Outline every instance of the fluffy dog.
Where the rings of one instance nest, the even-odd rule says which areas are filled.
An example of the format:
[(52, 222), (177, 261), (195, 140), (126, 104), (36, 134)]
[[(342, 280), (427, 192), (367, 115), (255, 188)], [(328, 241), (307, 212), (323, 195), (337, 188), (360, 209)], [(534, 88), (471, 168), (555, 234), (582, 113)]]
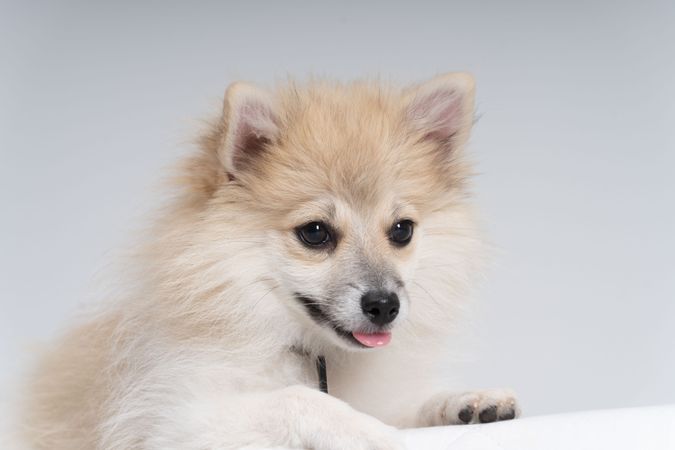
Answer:
[[(472, 218), (466, 187), (470, 168), (462, 151), (473, 121), (473, 79), (465, 74), (451, 73), (405, 89), (366, 80), (345, 84), (322, 81), (283, 85), (270, 92), (238, 82), (227, 88), (223, 112), (200, 141), (200, 150), (181, 165), (176, 196), (152, 229), (151, 238), (139, 253), (132, 294), (88, 318), (47, 353), (31, 384), (25, 435), (35, 449), (220, 449), (281, 446), (320, 449), (400, 449), (394, 428), (484, 422), (514, 418), (519, 413), (515, 398), (508, 390), (452, 392), (443, 386), (436, 367), (445, 349), (445, 339), (474, 275), (480, 270), (483, 247)], [(326, 365), (329, 395), (321, 392), (317, 361)]]

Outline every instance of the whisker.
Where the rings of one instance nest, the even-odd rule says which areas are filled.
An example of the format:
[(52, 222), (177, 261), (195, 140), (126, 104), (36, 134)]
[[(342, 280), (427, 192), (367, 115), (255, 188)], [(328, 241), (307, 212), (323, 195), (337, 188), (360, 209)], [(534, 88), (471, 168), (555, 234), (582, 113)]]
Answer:
[(255, 302), (252, 309), (255, 309), (262, 300), (273, 291), (276, 289), (281, 287), (280, 285), (276, 285), (271, 288)]
[(426, 293), (429, 296), (431, 300), (435, 302), (437, 306), (441, 307), (444, 305), (437, 300), (436, 300), (434, 296), (425, 288), (418, 282), (417, 281), (413, 281), (413, 283)]

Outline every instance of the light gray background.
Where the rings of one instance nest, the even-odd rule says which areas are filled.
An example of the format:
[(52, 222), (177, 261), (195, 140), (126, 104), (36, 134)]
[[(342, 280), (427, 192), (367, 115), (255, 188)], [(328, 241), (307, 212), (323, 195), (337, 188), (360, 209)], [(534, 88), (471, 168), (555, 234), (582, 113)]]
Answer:
[(32, 345), (55, 335), (93, 291), (93, 280), (131, 233), (143, 224), (142, 213), (154, 205), (155, 187), (165, 167), (189, 150), (199, 120), (218, 110), (225, 86), (236, 78), (268, 83), (286, 76), (312, 73), (345, 79), (374, 74), (404, 82), (424, 79), (444, 70), (468, 70), (477, 76), (479, 120), (470, 146), (480, 174), (475, 180), (476, 196), (488, 233), (498, 249), (496, 261), (480, 294), (480, 306), (473, 333), (476, 338), (463, 368), (467, 386), (508, 385), (518, 389), (527, 414), (675, 402), (675, 87), (675, 2), (539, 2), (522, 0), (505, 2), (242, 2), (237, 4), (197, 2), (14, 2), (1, 6), (0, 136), (1, 238), (0, 382), (6, 387), (27, 363)]

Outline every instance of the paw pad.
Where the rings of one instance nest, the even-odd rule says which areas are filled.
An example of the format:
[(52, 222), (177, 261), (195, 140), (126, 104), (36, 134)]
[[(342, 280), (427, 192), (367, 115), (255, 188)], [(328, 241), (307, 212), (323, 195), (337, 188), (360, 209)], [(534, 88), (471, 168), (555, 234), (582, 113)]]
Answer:
[(480, 423), (490, 423), (496, 421), (498, 417), (497, 412), (497, 405), (492, 405), (480, 411), (478, 419)]
[(465, 407), (458, 413), (458, 417), (461, 422), (465, 424), (466, 424), (470, 423), (473, 417), (474, 412), (474, 408), (470, 405)]
[(516, 414), (515, 408), (511, 408), (499, 415), (498, 419), (501, 420), (511, 420), (515, 418)]

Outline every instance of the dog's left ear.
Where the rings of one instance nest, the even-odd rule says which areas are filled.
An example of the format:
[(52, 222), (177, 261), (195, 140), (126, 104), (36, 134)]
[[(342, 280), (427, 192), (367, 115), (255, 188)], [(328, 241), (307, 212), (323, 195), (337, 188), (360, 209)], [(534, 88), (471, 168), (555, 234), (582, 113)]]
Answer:
[(225, 129), (222, 142), (218, 154), (220, 160), (230, 177), (236, 178), (237, 173), (248, 168), (277, 136), (278, 132), (278, 117), (275, 111), (274, 98), (264, 90), (247, 83), (235, 82), (230, 85), (226, 92), (223, 113), (223, 118)]
[(448, 155), (465, 143), (468, 138), (473, 121), (474, 107), (474, 81), (471, 75), (464, 73), (449, 73), (437, 77), (425, 83), (414, 87), (409, 91), (406, 106), (406, 119), (412, 128), (421, 134), (421, 139), (430, 140), (438, 144)]

